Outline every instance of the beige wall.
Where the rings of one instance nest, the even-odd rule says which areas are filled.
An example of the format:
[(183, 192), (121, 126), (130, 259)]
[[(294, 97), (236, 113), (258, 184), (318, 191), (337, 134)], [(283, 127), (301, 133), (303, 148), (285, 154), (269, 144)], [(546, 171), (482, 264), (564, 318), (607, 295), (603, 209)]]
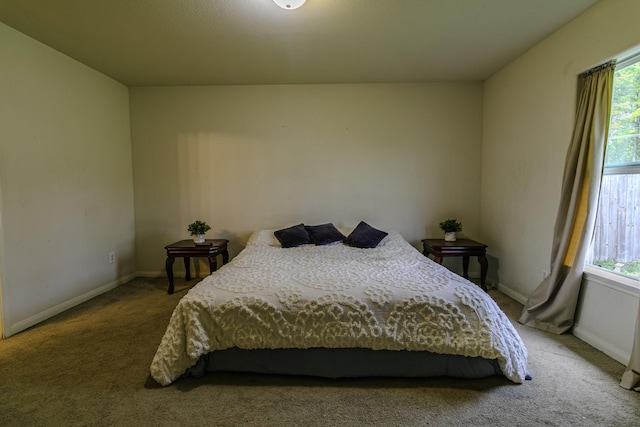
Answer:
[[(133, 191), (128, 100), (128, 88), (0, 23), (0, 182), (0, 271), (5, 334), (10, 335), (118, 284), (120, 279), (135, 272)], [(118, 263), (107, 262), (110, 251), (117, 251)]]
[[(576, 83), (578, 74), (627, 50), (640, 43), (640, 26), (636, 25), (640, 12), (640, 2), (633, 0), (603, 0), (489, 79), (484, 88), (481, 217), (482, 238), (490, 245), (489, 253), (499, 260), (498, 277), (502, 289), (523, 301), (541, 282), (541, 269), (549, 269), (551, 244), (566, 152), (571, 136), (576, 100)], [(590, 304), (597, 283), (586, 287), (581, 307), (594, 307), (589, 313), (578, 313), (582, 316), (601, 319), (588, 323), (604, 325), (613, 318), (607, 314), (619, 307), (624, 293), (607, 291), (597, 292), (598, 304)], [(626, 336), (637, 315), (632, 310), (624, 320), (618, 319), (620, 335), (616, 337), (602, 337), (623, 354), (630, 352), (631, 338)], [(598, 336), (606, 335), (607, 326), (598, 331), (588, 331)]]
[(163, 274), (165, 245), (188, 236), (186, 225), (196, 219), (206, 220), (213, 228), (206, 236), (230, 239), (232, 256), (244, 245), (251, 231), (261, 228), (278, 228), (301, 222), (312, 224), (331, 222), (337, 225), (353, 226), (363, 219), (378, 228), (399, 230), (406, 239), (418, 246), (422, 238), (441, 235), (437, 223), (451, 215), (462, 221), (467, 235), (476, 236), (478, 232), (482, 87), (480, 83), (463, 84), (371, 84), (142, 88), (131, 88), (131, 105), (138, 269), (146, 274)]

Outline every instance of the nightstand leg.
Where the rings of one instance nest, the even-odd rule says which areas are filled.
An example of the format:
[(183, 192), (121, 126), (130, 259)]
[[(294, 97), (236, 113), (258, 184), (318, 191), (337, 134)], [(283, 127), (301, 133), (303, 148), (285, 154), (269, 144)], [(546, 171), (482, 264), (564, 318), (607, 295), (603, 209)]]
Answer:
[(191, 280), (190, 269), (190, 258), (188, 257), (184, 257), (184, 263), (186, 275), (185, 276), (185, 280), (187, 281)]
[(463, 256), (463, 277), (467, 279), (469, 279), (468, 271), (469, 265), (469, 256)]
[(477, 258), (481, 268), (481, 282), (480, 280), (481, 287), (484, 291), (488, 291), (485, 283), (487, 274), (488, 266), (488, 262), (485, 256), (480, 254)]
[(211, 274), (217, 270), (217, 259), (216, 261), (217, 255), (212, 255), (208, 257), (208, 258), (210, 270), (210, 274)]
[(173, 269), (174, 257), (167, 257), (165, 265), (169, 282), (168, 294), (173, 294), (174, 292), (174, 284)]

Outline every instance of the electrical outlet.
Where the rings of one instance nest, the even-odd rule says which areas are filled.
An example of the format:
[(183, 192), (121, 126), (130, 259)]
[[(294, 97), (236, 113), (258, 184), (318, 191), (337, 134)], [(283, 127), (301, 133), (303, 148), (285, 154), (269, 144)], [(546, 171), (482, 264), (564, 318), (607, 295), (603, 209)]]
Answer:
[(110, 252), (109, 255), (109, 263), (115, 263), (117, 258), (116, 257), (116, 253), (114, 252)]

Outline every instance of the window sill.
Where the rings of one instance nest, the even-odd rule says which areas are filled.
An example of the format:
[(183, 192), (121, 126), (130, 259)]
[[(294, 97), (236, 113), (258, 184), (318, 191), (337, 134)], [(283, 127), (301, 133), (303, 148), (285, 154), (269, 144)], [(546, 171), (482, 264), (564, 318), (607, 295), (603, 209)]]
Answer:
[(590, 281), (595, 282), (608, 287), (628, 294), (636, 297), (640, 295), (640, 280), (621, 275), (590, 265), (585, 265), (584, 274), (585, 278)]

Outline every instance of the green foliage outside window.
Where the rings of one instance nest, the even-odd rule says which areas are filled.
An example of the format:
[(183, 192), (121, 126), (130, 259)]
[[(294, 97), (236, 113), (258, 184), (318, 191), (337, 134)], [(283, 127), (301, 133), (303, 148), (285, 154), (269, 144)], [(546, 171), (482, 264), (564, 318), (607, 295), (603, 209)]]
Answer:
[(620, 261), (609, 259), (607, 260), (601, 260), (593, 261), (592, 264), (599, 267), (612, 271), (618, 272), (628, 276), (636, 277), (640, 277), (640, 261), (618, 262)]
[(605, 161), (605, 165), (614, 165), (634, 163), (640, 162), (640, 62), (617, 70), (614, 76), (612, 107), (610, 125)]

